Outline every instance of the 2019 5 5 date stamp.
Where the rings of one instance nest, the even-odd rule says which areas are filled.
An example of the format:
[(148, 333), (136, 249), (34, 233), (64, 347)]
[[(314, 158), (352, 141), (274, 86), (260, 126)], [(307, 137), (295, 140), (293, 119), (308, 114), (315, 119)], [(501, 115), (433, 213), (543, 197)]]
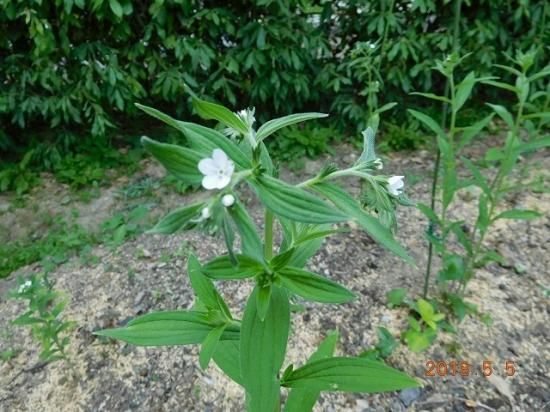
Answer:
[(434, 378), (440, 377), (459, 376), (464, 378), (477, 377), (488, 377), (494, 374), (504, 378), (511, 378), (517, 373), (518, 369), (516, 362), (509, 360), (502, 362), (496, 362), (489, 360), (484, 360), (480, 362), (469, 362), (465, 360), (426, 360), (425, 367), (424, 376)]

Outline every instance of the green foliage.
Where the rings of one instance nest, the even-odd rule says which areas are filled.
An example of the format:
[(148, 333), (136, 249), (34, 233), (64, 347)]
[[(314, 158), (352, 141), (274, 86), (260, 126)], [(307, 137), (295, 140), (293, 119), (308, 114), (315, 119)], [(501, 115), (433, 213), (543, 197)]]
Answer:
[[(171, 211), (151, 231), (166, 234), (198, 227), (223, 237), (228, 252), (202, 265), (193, 254), (188, 258), (188, 274), (196, 299), (192, 310), (151, 313), (132, 320), (124, 327), (95, 333), (146, 346), (200, 344), (199, 365), (205, 369), (212, 359), (232, 379), (245, 389), (247, 411), (273, 411), (281, 408), (281, 387), (292, 388), (286, 410), (302, 410), (313, 406), (321, 391), (379, 392), (419, 386), (414, 379), (381, 363), (361, 358), (332, 356), (338, 336), (331, 336), (304, 365), (296, 370), (290, 365), (281, 373), (285, 357), (291, 322), (291, 299), (302, 298), (316, 302), (340, 304), (354, 300), (355, 294), (327, 277), (303, 269), (309, 258), (315, 254), (326, 237), (341, 230), (331, 228), (331, 224), (357, 220), (372, 237), (401, 258), (412, 262), (406, 251), (393, 237), (392, 233), (355, 198), (335, 185), (324, 181), (346, 177), (360, 177), (375, 183), (374, 190), (381, 196), (390, 196), (389, 179), (384, 176), (375, 176), (379, 161), (374, 154), (374, 126), (369, 129), (362, 155), (353, 167), (340, 170), (335, 166), (326, 166), (313, 178), (296, 185), (289, 184), (276, 177), (271, 158), (263, 140), (279, 129), (299, 121), (320, 117), (310, 113), (293, 115), (268, 122), (255, 131), (254, 109), (234, 113), (222, 106), (204, 101), (193, 95), (193, 104), (203, 118), (216, 120), (226, 127), (224, 135), (212, 129), (176, 120), (155, 109), (140, 106), (143, 110), (185, 134), (191, 148), (162, 144), (150, 139), (143, 139), (144, 146), (176, 177), (190, 184), (197, 181), (211, 194), (202, 201)], [(242, 320), (234, 319), (213, 281), (251, 279), (255, 284), (246, 304)], [(264, 238), (260, 238), (256, 225), (239, 196), (244, 183), (253, 188), (265, 211)], [(275, 222), (279, 222), (283, 233), (283, 241), (275, 254), (273, 242)], [(430, 326), (439, 320), (439, 314), (431, 313), (422, 304), (421, 313), (425, 323)], [(383, 355), (390, 355), (394, 342), (384, 332)], [(240, 239), (240, 251), (235, 247), (237, 234)]]
[(65, 320), (60, 316), (67, 302), (60, 293), (53, 289), (53, 285), (46, 275), (34, 275), (25, 281), (22, 277), (18, 279), (19, 287), (14, 290), (10, 291), (10, 297), (15, 299), (28, 301), (28, 308), (26, 312), (11, 322), (15, 325), (22, 326), (29, 326), (32, 332), (32, 336), (41, 344), (42, 348), (40, 359), (46, 362), (50, 362), (62, 359), (69, 361), (66, 349), (69, 343), (69, 337), (65, 335), (74, 326), (74, 322)]
[(19, 268), (37, 262), (41, 262), (42, 266), (47, 267), (60, 264), (66, 261), (73, 255), (79, 255), (86, 260), (91, 246), (100, 243), (113, 247), (119, 246), (127, 239), (134, 237), (145, 230), (148, 226), (147, 217), (148, 209), (141, 205), (125, 213), (120, 212), (100, 224), (101, 231), (97, 233), (86, 229), (80, 225), (73, 222), (69, 222), (60, 216), (55, 216), (49, 226), (48, 232), (42, 237), (31, 240), (18, 240), (0, 245), (0, 278), (6, 277)]
[[(403, 290), (393, 290), (387, 295), (390, 306), (404, 304), (409, 305), (412, 315), (409, 319), (409, 328), (401, 335), (412, 351), (423, 351), (435, 340), (438, 331), (455, 332), (452, 321), (461, 321), (468, 315), (478, 316), (485, 322), (487, 316), (480, 313), (476, 306), (464, 300), (465, 289), (478, 268), (490, 262), (503, 262), (504, 257), (485, 246), (484, 240), (496, 220), (503, 219), (530, 220), (542, 216), (538, 211), (518, 209), (499, 210), (506, 194), (535, 186), (536, 181), (525, 181), (525, 174), (513, 174), (522, 154), (550, 146), (550, 139), (538, 135), (539, 130), (532, 120), (548, 118), (548, 112), (539, 111), (528, 103), (537, 92), (536, 82), (547, 78), (550, 74), (550, 68), (534, 71), (537, 50), (532, 50), (526, 53), (517, 52), (514, 58), (509, 58), (514, 66), (495, 65), (516, 78), (510, 84), (492, 76), (479, 77), (472, 71), (458, 81), (455, 72), (468, 56), (449, 55), (445, 60), (436, 62), (436, 69), (449, 80), (449, 97), (420, 93), (423, 97), (447, 103), (443, 108), (445, 115), (450, 113), (449, 124), (441, 124), (426, 113), (409, 109), (410, 114), (435, 135), (441, 161), (440, 169), (437, 161), (433, 192), (432, 208), (422, 204), (416, 206), (430, 221), (426, 234), (430, 245), (424, 285), (424, 299), (428, 294), (431, 270), (431, 259), (432, 247), (441, 257), (441, 267), (437, 276), (437, 285), (440, 293), (430, 302), (421, 298), (414, 302), (408, 300)], [(515, 95), (517, 101), (514, 114), (501, 104), (488, 104), (507, 127), (506, 136), (501, 146), (489, 148), (481, 160), (469, 159), (460, 155), (464, 147), (486, 127), (493, 116), (488, 116), (470, 125), (458, 126), (458, 115), (471, 95), (475, 85), (481, 83), (504, 90)], [(477, 199), (478, 215), (472, 228), (465, 230), (463, 221), (452, 219), (449, 214), (456, 202), (456, 193), (460, 190), (472, 186), (478, 187), (480, 195)], [(466, 179), (459, 177), (458, 168), (462, 163), (471, 175)], [(483, 169), (491, 166), (496, 172), (490, 178)], [(442, 174), (439, 182), (438, 171)]]
[[(126, 126), (139, 115), (132, 104), (138, 100), (174, 109), (178, 114), (190, 112), (190, 101), (185, 96), (189, 87), (223, 102), (261, 107), (264, 116), (289, 113), (314, 107), (338, 113), (339, 128), (348, 128), (351, 122), (361, 131), (382, 101), (410, 104), (418, 98), (404, 95), (414, 89), (443, 94), (443, 84), (431, 69), (440, 55), (452, 52), (454, 8), (441, 1), (419, 1), (412, 4), (399, 0), (385, 0), (372, 4), (356, 0), (338, 3), (326, 2), (316, 5), (294, 0), (274, 1), (255, 0), (246, 4), (239, 3), (160, 0), (139, 6), (128, 0), (56, 1), (2, 0), (0, 10), (0, 54), (6, 57), (0, 62), (0, 78), (4, 79), (0, 99), (0, 150), (16, 153), (18, 148), (29, 148), (32, 139), (42, 142), (45, 131), (49, 136), (48, 158), (64, 157), (65, 136), (76, 142), (87, 141), (110, 134), (112, 129)], [(465, 73), (475, 69), (482, 74), (490, 72), (502, 53), (529, 47), (541, 48), (548, 43), (548, 33), (544, 29), (550, 10), (544, 2), (483, 0), (475, 3), (462, 2), (459, 26), (463, 28), (458, 42), (463, 50), (473, 53)], [(532, 96), (531, 104), (548, 107), (549, 99), (542, 93)], [(211, 104), (194, 102), (196, 110), (207, 115)], [(549, 118), (532, 118), (536, 129)]]

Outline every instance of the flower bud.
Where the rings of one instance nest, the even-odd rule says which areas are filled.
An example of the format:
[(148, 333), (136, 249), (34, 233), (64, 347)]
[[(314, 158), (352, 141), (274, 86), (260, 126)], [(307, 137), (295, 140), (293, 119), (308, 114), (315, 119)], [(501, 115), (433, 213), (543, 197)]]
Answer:
[(230, 194), (227, 194), (222, 197), (222, 203), (225, 207), (229, 207), (233, 205), (235, 202), (235, 198), (234, 196)]
[(211, 212), (209, 208), (208, 207), (204, 207), (201, 211), (201, 215), (203, 219), (206, 219), (210, 217), (211, 216)]

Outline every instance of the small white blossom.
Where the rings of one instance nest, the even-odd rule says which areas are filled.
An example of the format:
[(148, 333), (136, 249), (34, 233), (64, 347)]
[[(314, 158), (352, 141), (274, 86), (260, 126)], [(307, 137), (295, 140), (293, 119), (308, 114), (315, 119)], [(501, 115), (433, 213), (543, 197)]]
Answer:
[(227, 194), (223, 196), (221, 200), (223, 205), (226, 207), (228, 207), (232, 206), (235, 202), (235, 198), (234, 196), (230, 194)]
[(243, 109), (236, 113), (239, 118), (244, 122), (249, 130), (252, 129), (253, 125), (255, 122), (255, 108), (250, 108), (246, 109)]
[(213, 151), (212, 158), (206, 158), (201, 160), (198, 165), (198, 169), (204, 176), (202, 180), (202, 185), (206, 190), (218, 189), (222, 189), (230, 183), (234, 168), (234, 164), (221, 149), (214, 149)]
[(204, 207), (201, 211), (201, 216), (203, 220), (207, 219), (211, 216), (211, 212), (209, 208), (208, 207)]
[(402, 192), (404, 185), (404, 176), (393, 176), (388, 179), (388, 189), (389, 193), (395, 196), (399, 196)]
[(374, 160), (374, 166), (377, 168), (375, 169), (381, 170), (383, 167), (383, 163), (381, 159), (379, 158), (378, 158)]
[(32, 286), (32, 282), (29, 280), (26, 281), (26, 282), (20, 285), (18, 289), (18, 293), (23, 293), (27, 290)]

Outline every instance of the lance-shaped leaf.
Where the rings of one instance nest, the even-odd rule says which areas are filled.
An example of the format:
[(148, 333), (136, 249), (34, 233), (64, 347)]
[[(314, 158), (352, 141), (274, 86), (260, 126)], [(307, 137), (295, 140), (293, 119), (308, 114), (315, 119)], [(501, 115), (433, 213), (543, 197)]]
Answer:
[(375, 114), (370, 117), (367, 125), (367, 129), (362, 132), (363, 138), (363, 150), (361, 154), (356, 163), (372, 161), (376, 159), (375, 146), (375, 136), (378, 128), (379, 122), (379, 114)]
[(238, 168), (244, 169), (252, 167), (250, 161), (238, 146), (221, 133), (209, 128), (189, 122), (185, 122), (177, 120), (164, 113), (152, 108), (138, 104), (135, 104), (139, 109), (178, 130), (184, 133), (190, 143), (193, 150), (200, 153), (204, 156), (210, 156), (215, 148), (220, 148), (234, 161)]
[(231, 320), (232, 318), (229, 309), (221, 296), (214, 286), (213, 282), (202, 273), (202, 268), (197, 258), (192, 253), (188, 259), (187, 267), (191, 285), (198, 299), (210, 310), (217, 310), (224, 314), (227, 320)]
[(202, 180), (203, 176), (198, 169), (198, 164), (203, 156), (199, 153), (187, 148), (176, 145), (161, 143), (144, 136), (141, 139), (142, 144), (146, 150), (150, 153), (172, 174), (176, 177), (190, 184), (199, 184)]
[(213, 357), (214, 361), (227, 376), (238, 384), (243, 386), (243, 381), (240, 370), (240, 341), (236, 340), (220, 341), (217, 345)]
[(275, 411), (280, 402), (280, 389), (278, 374), (284, 360), (290, 325), (290, 310), (288, 298), (285, 290), (273, 285), (271, 295), (271, 300), (263, 322), (258, 313), (257, 302), (258, 286), (254, 290), (248, 300), (243, 317), (241, 329), (241, 374), (246, 393), (248, 412), (255, 412)]
[(494, 114), (490, 114), (490, 115), (477, 122), (470, 126), (461, 129), (462, 133), (459, 144), (457, 146), (457, 150), (461, 150), (464, 147), (469, 144), (471, 140), (481, 132), (489, 123), (493, 119)]
[(237, 201), (232, 207), (226, 209), (232, 217), (241, 238), (242, 250), (244, 254), (250, 256), (259, 261), (262, 261), (264, 257), (263, 255), (262, 242), (259, 236), (254, 223), (241, 202)]
[(488, 196), (491, 197), (491, 190), (488, 183), (485, 178), (475, 164), (470, 160), (464, 157), (463, 156), (462, 160), (471, 173), (477, 186)]
[(152, 229), (148, 230), (148, 233), (171, 234), (181, 229), (186, 229), (195, 224), (191, 220), (197, 217), (204, 205), (204, 203), (197, 203), (180, 208), (172, 211), (161, 219)]
[(455, 100), (453, 110), (457, 113), (463, 105), (470, 96), (474, 85), (479, 79), (475, 78), (475, 74), (472, 70), (456, 87)]
[(248, 133), (248, 128), (241, 118), (234, 113), (232, 111), (221, 105), (205, 101), (195, 97), (193, 97), (192, 101), (195, 109), (200, 117), (210, 120), (211, 119), (215, 120), (243, 134)]
[(206, 369), (215, 352), (217, 346), (226, 327), (226, 325), (219, 325), (210, 331), (202, 343), (201, 350), (199, 356), (199, 363), (202, 369)]
[(251, 183), (265, 207), (277, 215), (296, 221), (308, 223), (333, 223), (348, 220), (346, 216), (317, 197), (302, 189), (288, 184), (278, 179), (264, 175), (259, 177)]
[(359, 358), (333, 357), (335, 358), (322, 359), (309, 363), (287, 375), (282, 385), (286, 387), (316, 389), (322, 391), (337, 391), (370, 393), (391, 391), (420, 386), (418, 382), (404, 373), (376, 361)]
[(426, 126), (438, 136), (446, 140), (446, 136), (443, 130), (437, 123), (434, 119), (429, 116), (425, 114), (412, 109), (408, 109), (407, 111)]
[[(201, 312), (189, 311), (168, 311), (164, 312), (155, 312), (141, 316), (129, 322), (127, 326), (122, 328), (109, 329), (93, 332), (98, 335), (106, 336), (124, 341), (139, 346), (155, 346), (176, 345), (197, 344), (202, 342), (206, 337), (210, 331), (220, 325), (212, 324), (208, 319), (207, 314)], [(222, 335), (221, 339), (226, 340), (239, 340), (239, 328), (234, 325), (227, 327)]]
[(277, 271), (277, 278), (281, 283), (285, 287), (294, 293), (306, 299), (326, 303), (333, 303), (335, 304), (348, 302), (355, 299), (355, 295), (344, 287), (328, 279), (316, 274), (298, 268), (286, 267)]
[(261, 274), (264, 270), (262, 263), (257, 261), (252, 258), (245, 255), (235, 255), (236, 260), (236, 264), (233, 264), (231, 257), (228, 255), (224, 255), (216, 258), (204, 265), (202, 269), (206, 276), (217, 280), (242, 279), (252, 277)]
[(507, 125), (511, 130), (514, 126), (514, 121), (513, 117), (507, 109), (504, 106), (495, 104), (485, 103), (489, 106), (494, 110), (497, 114)]
[[(320, 394), (320, 391), (315, 389), (299, 388), (293, 388), (290, 392), (285, 405), (284, 412), (296, 412), (311, 411), (313, 408)], [(336, 331), (331, 331), (324, 340), (320, 343), (318, 348), (310, 357), (307, 362), (308, 364), (321, 359), (331, 358), (334, 352), (340, 334)]]
[(532, 210), (512, 209), (503, 212), (496, 216), (493, 220), (500, 219), (509, 219), (526, 220), (530, 220), (538, 218), (542, 216), (540, 212)]
[(372, 238), (409, 263), (413, 264), (412, 258), (408, 255), (406, 251), (393, 237), (390, 231), (386, 228), (375, 218), (366, 213), (361, 207), (356, 200), (343, 190), (335, 185), (326, 183), (318, 183), (313, 188), (328, 198), (341, 210), (359, 223), (369, 234)]
[(221, 133), (215, 130), (196, 124), (188, 122), (181, 122), (184, 133), (191, 145), (194, 149), (211, 155), (213, 150), (216, 148), (222, 149), (235, 163), (238, 169), (246, 169), (251, 167), (251, 161), (241, 149), (233, 142)]
[(293, 124), (313, 119), (328, 117), (328, 114), (318, 113), (312, 112), (314, 113), (302, 113), (294, 114), (270, 120), (261, 126), (256, 133), (256, 137), (258, 141), (260, 141), (266, 138), (270, 135), (274, 133), (278, 130)]

